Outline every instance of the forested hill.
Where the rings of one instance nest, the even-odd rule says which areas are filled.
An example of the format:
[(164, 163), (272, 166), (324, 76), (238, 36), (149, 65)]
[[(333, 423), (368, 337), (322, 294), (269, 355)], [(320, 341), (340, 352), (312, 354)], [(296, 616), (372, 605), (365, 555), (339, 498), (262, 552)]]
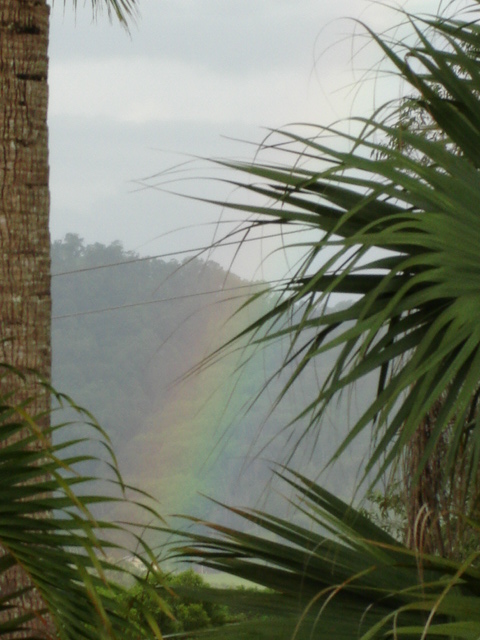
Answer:
[[(284, 345), (280, 344), (267, 354), (249, 352), (249, 361), (240, 376), (236, 371), (240, 360), (248, 352), (238, 352), (210, 366), (202, 373), (182, 379), (183, 375), (247, 323), (246, 312), (234, 314), (252, 286), (232, 274), (227, 274), (218, 264), (195, 259), (182, 262), (157, 259), (139, 260), (136, 254), (124, 250), (120, 243), (87, 245), (75, 234), (52, 244), (53, 340), (53, 386), (73, 397), (77, 403), (89, 409), (110, 435), (127, 479), (157, 496), (164, 513), (188, 511), (203, 515), (213, 507), (198, 497), (199, 491), (233, 504), (251, 504), (260, 498), (270, 475), (271, 460), (284, 460), (289, 432), (281, 431), (316, 391), (319, 379), (328, 371), (328, 363), (303, 378), (301, 389), (294, 390), (275, 412), (270, 411), (285, 380), (275, 380), (268, 392), (251, 404), (284, 357)], [(340, 406), (315, 447), (314, 437), (307, 439), (295, 458), (302, 471), (317, 474), (340, 441), (350, 411), (356, 411), (351, 397), (348, 408)], [(330, 478), (343, 494), (353, 486), (361, 449)], [(261, 310), (258, 304), (249, 311), (254, 314)]]

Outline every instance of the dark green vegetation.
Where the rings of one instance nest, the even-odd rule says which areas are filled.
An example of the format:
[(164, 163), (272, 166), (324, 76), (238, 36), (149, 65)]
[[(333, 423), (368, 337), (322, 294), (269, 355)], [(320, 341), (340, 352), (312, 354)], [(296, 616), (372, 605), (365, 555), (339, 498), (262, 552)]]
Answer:
[[(217, 638), (308, 638), (349, 640), (355, 638), (366, 640), (389, 637), (393, 628), (397, 638), (437, 638), (455, 640), (477, 638), (480, 625), (480, 574), (472, 561), (478, 557), (478, 551), (461, 563), (407, 549), (369, 519), (316, 484), (296, 473), (284, 473), (284, 480), (296, 490), (299, 511), (304, 516), (301, 524), (298, 518), (280, 519), (265, 512), (244, 510), (235, 510), (239, 515), (257, 526), (258, 535), (247, 535), (238, 529), (203, 523), (207, 530), (183, 534), (183, 540), (188, 546), (175, 552), (196, 560), (209, 567), (251, 580), (272, 590), (268, 593), (250, 593), (242, 603), (260, 607), (268, 618), (224, 630)], [(230, 591), (221, 593), (219, 600), (228, 605), (236, 603), (236, 594)], [(257, 635), (249, 636), (253, 628)]]
[[(136, 255), (123, 250), (120, 243), (85, 245), (78, 236), (70, 235), (52, 245), (53, 339), (53, 383), (92, 411), (110, 436), (126, 478), (159, 498), (163, 514), (185, 512), (211, 517), (218, 508), (199, 497), (200, 491), (218, 499), (251, 505), (260, 499), (271, 476), (271, 462), (287, 460), (286, 442), (292, 431), (281, 432), (306, 400), (314, 397), (318, 378), (325, 377), (334, 359), (324, 359), (300, 392), (293, 393), (272, 413), (272, 399), (279, 395), (286, 379), (285, 374), (272, 380), (271, 393), (262, 395), (252, 404), (266, 383), (282, 365), (287, 343), (280, 343), (268, 353), (240, 350), (203, 371), (180, 382), (182, 376), (246, 324), (267, 309), (268, 299), (243, 312), (233, 315), (253, 287), (232, 274), (227, 274), (218, 264), (195, 259), (181, 263), (156, 259), (134, 262)], [(313, 457), (313, 440), (308, 440), (296, 456), (304, 471), (317, 474), (340, 441), (343, 426), (335, 436), (327, 431)], [(352, 492), (362, 455), (352, 450), (330, 477), (329, 486), (347, 496)], [(350, 419), (346, 401), (332, 412), (332, 422), (345, 423)], [(237, 374), (238, 363), (250, 359)], [(278, 509), (285, 510), (281, 500), (276, 500)], [(93, 267), (117, 264), (100, 270)], [(356, 405), (365, 404), (364, 396)], [(291, 428), (298, 432), (300, 424)]]
[[(114, 557), (130, 553), (146, 570), (155, 558), (140, 536), (141, 528), (128, 528), (92, 517), (91, 507), (106, 502), (126, 500), (122, 488), (122, 481), (105, 435), (88, 414), (74, 408), (78, 424), (65, 423), (53, 429), (44, 429), (44, 416), (35, 416), (30, 413), (33, 398), (19, 405), (11, 402), (17, 391), (26, 385), (25, 377), (3, 364), (0, 368), (0, 382), (6, 382), (11, 393), (0, 396), (0, 537), (2, 553), (0, 564), (0, 636), (11, 638), (39, 637), (78, 640), (122, 639), (126, 631), (134, 637), (161, 637), (157, 625), (144, 618), (140, 623), (124, 619), (121, 596), (124, 590), (116, 583), (127, 576), (161, 606), (160, 598), (143, 577), (136, 577), (115, 562)], [(81, 439), (94, 438), (103, 444), (104, 462), (111, 467), (111, 486), (115, 486), (115, 497), (102, 495), (100, 485), (91, 478), (82, 476), (78, 470), (84, 459), (74, 453)], [(51, 445), (50, 436), (61, 431), (63, 444)], [(130, 542), (128, 548), (113, 541), (119, 535)], [(37, 629), (25, 635), (17, 635), (22, 629)], [(69, 404), (67, 398), (56, 396), (59, 401)], [(148, 511), (150, 519), (156, 515), (153, 511)], [(79, 435), (78, 427), (81, 423), (83, 432)]]
[(152, 591), (145, 590), (142, 585), (136, 585), (120, 596), (120, 606), (128, 613), (127, 618), (141, 622), (149, 614), (156, 620), (164, 635), (205, 629), (237, 622), (239, 617), (232, 614), (225, 606), (212, 602), (200, 601), (198, 594), (208, 586), (203, 577), (190, 569), (174, 575), (164, 577), (160, 580), (155, 575), (149, 576), (149, 585), (159, 593), (162, 599), (167, 605), (171, 615), (167, 615), (157, 600), (152, 595)]
[[(285, 471), (285, 481), (297, 491), (295, 503), (304, 520), (284, 520), (264, 511), (236, 511), (242, 517), (259, 526), (264, 535), (247, 535), (233, 528), (201, 522), (207, 528), (185, 534), (178, 554), (275, 589), (271, 602), (280, 623), (264, 637), (287, 638), (430, 638), (474, 640), (480, 636), (479, 508), (480, 462), (480, 259), (480, 34), (479, 3), (447, 3), (452, 16), (422, 18), (399, 12), (410, 37), (395, 39), (369, 32), (393, 70), (411, 90), (407, 111), (414, 116), (405, 121), (405, 102), (386, 104), (369, 119), (360, 119), (346, 129), (316, 128), (276, 132), (269, 143), (284, 154), (284, 164), (263, 162), (259, 153), (254, 163), (220, 163), (241, 173), (235, 184), (268, 201), (261, 205), (229, 202), (227, 206), (252, 213), (246, 229), (260, 218), (278, 225), (281, 231), (303, 227), (310, 231), (303, 262), (266, 313), (243, 332), (253, 344), (266, 345), (288, 334), (290, 342), (289, 356), (297, 363), (287, 385), (304, 384), (311, 363), (334, 351), (335, 361), (313, 400), (300, 414), (309, 418), (306, 431), (315, 432), (337, 398), (375, 373), (378, 389), (335, 453), (336, 458), (374, 426), (372, 446), (361, 480), (395, 471), (405, 490), (408, 535), (405, 547), (359, 512), (302, 475)], [(350, 304), (330, 314), (323, 306), (332, 294), (355, 295)]]

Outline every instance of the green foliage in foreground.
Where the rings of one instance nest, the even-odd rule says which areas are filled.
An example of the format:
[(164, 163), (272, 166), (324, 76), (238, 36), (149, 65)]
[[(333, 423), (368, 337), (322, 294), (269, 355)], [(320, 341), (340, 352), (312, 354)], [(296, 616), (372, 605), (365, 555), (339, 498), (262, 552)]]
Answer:
[[(290, 248), (303, 250), (303, 260), (269, 311), (242, 333), (261, 346), (288, 334), (291, 346), (284, 363), (297, 362), (287, 388), (309, 376), (306, 366), (337, 348), (335, 363), (314, 399), (298, 417), (309, 416), (311, 431), (315, 430), (337, 398), (374, 372), (378, 380), (378, 392), (336, 452), (338, 458), (359, 434), (377, 426), (363, 478), (369, 482), (397, 463), (419, 433), (424, 444), (406, 475), (411, 487), (421, 486), (415, 497), (418, 518), (410, 542), (416, 551), (409, 550), (363, 515), (300, 474), (286, 472), (285, 479), (297, 492), (296, 507), (310, 525), (283, 520), (261, 511), (232, 510), (264, 531), (256, 536), (210, 523), (207, 533), (186, 532), (176, 554), (273, 588), (276, 594), (267, 597), (279, 623), (270, 638), (364, 639), (393, 638), (476, 640), (480, 637), (480, 572), (476, 566), (480, 528), (478, 520), (480, 437), (480, 40), (479, 1), (473, 1), (467, 16), (420, 18), (402, 12), (403, 26), (411, 25), (411, 36), (391, 41), (369, 32), (401, 79), (411, 87), (410, 107), (416, 108), (438, 135), (428, 135), (420, 128), (403, 129), (398, 105), (387, 104), (369, 119), (359, 119), (357, 131), (317, 127), (304, 131), (279, 131), (271, 142), (277, 153), (285, 153), (285, 164), (261, 163), (220, 163), (245, 174), (235, 185), (270, 201), (265, 206), (228, 201), (227, 206), (256, 216), (246, 224), (245, 234), (258, 225), (278, 225), (281, 234), (296, 229), (307, 231), (305, 243)], [(439, 503), (460, 505), (454, 515), (475, 532), (476, 550), (461, 561), (421, 552), (444, 513), (434, 507)], [(339, 311), (328, 313), (327, 302), (332, 295), (355, 296), (354, 300)], [(435, 476), (422, 475), (433, 458), (442, 460)], [(457, 548), (468, 550), (471, 541), (457, 537)], [(464, 6), (451, 1), (449, 10)]]
[[(354, 384), (363, 385), (368, 375), (376, 374), (378, 392), (355, 422), (335, 455), (339, 457), (348, 445), (375, 424), (378, 430), (363, 476), (379, 475), (398, 458), (431, 411), (435, 410), (435, 423), (419, 462), (418, 474), (444, 435), (449, 439), (448, 454), (443, 462), (443, 484), (449, 482), (459, 460), (470, 484), (476, 481), (480, 449), (480, 414), (478, 410), (480, 371), (480, 214), (480, 25), (476, 19), (479, 2), (472, 2), (473, 16), (425, 18), (399, 12), (405, 29), (410, 25), (410, 37), (389, 40), (370, 31), (391, 69), (413, 93), (408, 103), (431, 122), (439, 134), (430, 138), (421, 128), (405, 129), (402, 125), (402, 104), (388, 102), (370, 118), (358, 118), (343, 128), (308, 125), (272, 133), (270, 142), (277, 154), (277, 163), (261, 162), (263, 148), (252, 162), (218, 162), (242, 175), (232, 183), (254, 204), (231, 200), (219, 204), (249, 214), (244, 234), (262, 225), (277, 228), (296, 267), (286, 284), (279, 285), (277, 301), (263, 317), (246, 328), (241, 337), (250, 336), (252, 342), (263, 346), (288, 335), (291, 347), (281, 368), (294, 361), (297, 365), (286, 388), (311, 377), (307, 365), (335, 352), (335, 362), (312, 402), (305, 406), (299, 417), (309, 417), (310, 430), (316, 430), (341, 395), (350, 392)], [(329, 314), (326, 304), (333, 294), (351, 298), (345, 307)], [(288, 231), (303, 231), (304, 242), (290, 243)], [(292, 258), (303, 252), (300, 262)]]
[[(268, 619), (224, 629), (218, 637), (249, 637), (285, 639), (290, 638), (305, 638), (349, 640), (356, 638), (363, 640), (392, 636), (396, 638), (434, 638), (473, 640), (480, 636), (480, 571), (471, 564), (480, 554), (476, 553), (461, 564), (434, 556), (421, 555), (404, 547), (361, 513), (298, 473), (284, 471), (284, 479), (297, 492), (298, 514), (302, 516), (302, 524), (281, 519), (260, 511), (233, 509), (236, 514), (259, 527), (259, 535), (248, 534), (220, 525), (196, 522), (210, 530), (182, 534), (183, 544), (175, 547), (174, 555), (246, 579), (273, 590), (269, 593), (243, 593), (244, 603), (268, 613)], [(216, 594), (214, 589), (209, 595), (212, 600), (235, 606), (237, 593), (224, 591)], [(253, 628), (258, 636), (248, 635)], [(475, 524), (476, 530), (480, 536), (480, 525)]]
[[(146, 614), (151, 615), (156, 621), (164, 634), (178, 633), (204, 629), (214, 626), (219, 626), (236, 620), (225, 606), (214, 602), (202, 601), (201, 596), (202, 590), (206, 588), (207, 584), (202, 576), (190, 570), (164, 577), (160, 581), (156, 575), (149, 576), (148, 583), (151, 589), (146, 590), (142, 584), (137, 584), (121, 596), (121, 603), (129, 618), (141, 623)], [(152, 597), (152, 589), (160, 594), (162, 601), (167, 603), (171, 615), (166, 615), (165, 610), (158, 606), (158, 598)]]
[[(25, 377), (3, 364), (0, 368), (0, 389), (10, 389), (0, 396), (0, 546), (3, 552), (0, 561), (0, 580), (3, 587), (0, 602), (0, 637), (12, 638), (10, 634), (35, 625), (39, 636), (30, 634), (22, 637), (51, 637), (52, 625), (56, 637), (61, 640), (79, 640), (122, 639), (126, 630), (138, 637), (162, 637), (154, 620), (144, 619), (141, 624), (125, 620), (119, 604), (119, 594), (124, 590), (117, 583), (129, 573), (112, 559), (115, 555), (129, 553), (147, 568), (155, 560), (152, 553), (139, 535), (123, 526), (96, 519), (90, 509), (105, 502), (126, 500), (122, 481), (106, 436), (90, 415), (80, 410), (67, 398), (57, 394), (56, 399), (76, 410), (81, 421), (78, 425), (62, 424), (54, 428), (41, 429), (42, 416), (33, 416), (29, 410), (31, 400), (20, 404), (13, 402), (14, 390), (22, 387)], [(92, 492), (93, 479), (79, 472), (86, 456), (71, 453), (71, 449), (94, 436), (101, 447), (110, 454), (105, 461), (116, 474), (110, 482), (117, 490), (118, 498), (99, 493), (97, 484)], [(60, 431), (64, 432), (62, 444), (51, 444), (52, 435)], [(28, 578), (23, 584), (11, 580), (13, 570)], [(167, 609), (160, 597), (151, 589), (151, 596), (157, 599), (157, 606)], [(149, 586), (142, 577), (130, 576), (148, 590)], [(132, 552), (124, 545), (126, 537), (138, 551)], [(149, 508), (149, 519), (157, 515)]]

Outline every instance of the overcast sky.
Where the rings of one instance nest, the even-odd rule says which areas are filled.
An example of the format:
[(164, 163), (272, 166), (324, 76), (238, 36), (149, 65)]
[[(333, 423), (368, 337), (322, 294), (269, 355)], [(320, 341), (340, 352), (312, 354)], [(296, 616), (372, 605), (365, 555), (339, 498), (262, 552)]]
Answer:
[[(380, 55), (373, 49), (351, 60), (353, 51), (359, 48), (362, 41), (351, 37), (357, 27), (349, 18), (360, 18), (379, 31), (393, 25), (398, 16), (370, 0), (140, 0), (140, 16), (128, 35), (118, 24), (110, 25), (105, 14), (93, 23), (89, 3), (79, 3), (76, 18), (71, 8), (56, 0), (51, 17), (50, 72), (50, 99), (51, 233), (54, 240), (71, 231), (80, 234), (87, 242), (121, 240), (125, 247), (146, 255), (198, 246), (210, 240), (214, 229), (197, 226), (219, 219), (220, 209), (152, 190), (138, 191), (136, 181), (188, 160), (190, 156), (252, 158), (255, 147), (239, 143), (236, 139), (261, 142), (267, 128), (303, 121), (327, 124), (351, 114), (354, 93), (350, 86), (362, 76), (362, 67), (375, 63)], [(373, 84), (366, 84), (352, 110), (370, 110), (373, 103)], [(401, 5), (411, 10), (434, 11), (439, 0), (402, 0)], [(215, 186), (198, 180), (194, 188), (200, 194), (215, 194)], [(188, 165), (187, 177), (206, 175), (199, 162)], [(174, 233), (159, 239), (164, 233), (187, 226), (190, 230)]]

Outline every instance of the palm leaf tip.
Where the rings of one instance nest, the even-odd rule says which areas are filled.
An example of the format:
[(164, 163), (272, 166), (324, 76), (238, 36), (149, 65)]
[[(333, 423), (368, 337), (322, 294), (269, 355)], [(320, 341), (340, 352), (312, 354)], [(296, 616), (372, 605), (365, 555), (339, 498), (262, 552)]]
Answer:
[[(138, 15), (138, 0), (91, 0), (91, 6), (93, 17), (96, 19), (103, 10), (106, 10), (108, 18), (112, 21), (115, 19), (124, 27), (129, 31), (129, 24), (135, 21), (135, 19)], [(74, 10), (76, 11), (78, 0), (72, 0)], [(63, 0), (64, 7), (67, 3), (67, 0)], [(52, 5), (54, 5), (55, 0), (53, 0)]]

